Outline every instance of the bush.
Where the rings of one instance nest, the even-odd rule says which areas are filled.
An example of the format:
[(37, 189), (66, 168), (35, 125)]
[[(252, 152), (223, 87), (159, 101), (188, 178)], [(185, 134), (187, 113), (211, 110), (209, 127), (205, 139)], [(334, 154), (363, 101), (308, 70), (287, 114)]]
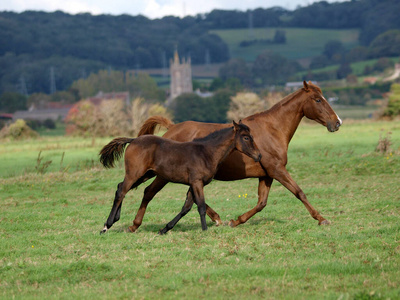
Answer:
[(0, 138), (9, 138), (17, 140), (20, 140), (28, 138), (34, 138), (38, 137), (38, 133), (33, 130), (28, 126), (24, 120), (20, 119), (17, 119), (15, 123), (8, 125), (10, 126), (5, 126), (0, 132)]
[(389, 99), (388, 104), (383, 114), (384, 116), (393, 117), (400, 115), (400, 84), (393, 83), (391, 87), (391, 92), (389, 96)]

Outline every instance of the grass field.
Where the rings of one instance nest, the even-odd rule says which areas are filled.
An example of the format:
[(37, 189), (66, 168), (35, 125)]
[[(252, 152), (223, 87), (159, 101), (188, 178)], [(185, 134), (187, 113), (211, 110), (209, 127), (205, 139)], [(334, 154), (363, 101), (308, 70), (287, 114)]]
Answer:
[[(254, 28), (251, 35), (249, 29), (216, 30), (210, 31), (220, 36), (229, 47), (230, 56), (234, 58), (242, 58), (252, 63), (258, 55), (266, 50), (270, 50), (290, 59), (301, 59), (310, 58), (321, 54), (326, 43), (331, 40), (338, 40), (342, 42), (345, 48), (351, 48), (358, 45), (359, 29), (336, 30), (297, 28)], [(269, 45), (257, 44), (247, 47), (240, 47), (239, 45), (242, 41), (258, 39), (268, 39), (272, 40), (277, 29), (286, 31), (286, 43)]]
[[(100, 167), (97, 158), (98, 150), (110, 139), (86, 139), (59, 137), (46, 137), (36, 140), (14, 142), (0, 141), (0, 299), (37, 299), (180, 299), (185, 298), (206, 299), (379, 299), (400, 299), (400, 178), (400, 122), (380, 122), (354, 121), (343, 124), (339, 132), (329, 134), (323, 126), (306, 123), (300, 126), (290, 146), (288, 169), (307, 195), (310, 201), (332, 224), (328, 226), (318, 226), (300, 202), (277, 182), (273, 184), (267, 207), (243, 225), (233, 228), (226, 226), (215, 227), (208, 219), (209, 230), (202, 233), (197, 209), (193, 209), (174, 229), (164, 236), (157, 235), (158, 230), (174, 217), (183, 204), (186, 186), (169, 184), (150, 204), (142, 226), (135, 235), (124, 231), (131, 223), (138, 208), (145, 184), (128, 194), (125, 200), (120, 220), (104, 235), (99, 235), (110, 209), (116, 186), (123, 179), (123, 166), (108, 171)], [(205, 188), (206, 202), (220, 214), (223, 221), (228, 221), (255, 206), (257, 199), (257, 179), (250, 179), (234, 182), (213, 182)], [(390, 135), (392, 152), (377, 154), (375, 150), (378, 139)], [(43, 164), (49, 160), (53, 161), (46, 170)], [(40, 151), (43, 158), (39, 164), (37, 158)]]

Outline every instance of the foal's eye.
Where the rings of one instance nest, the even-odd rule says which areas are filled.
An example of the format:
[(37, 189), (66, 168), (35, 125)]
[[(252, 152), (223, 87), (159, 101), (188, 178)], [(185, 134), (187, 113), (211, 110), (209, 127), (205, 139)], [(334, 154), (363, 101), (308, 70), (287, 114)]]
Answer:
[(251, 139), (247, 136), (245, 136), (244, 139), (245, 141), (249, 141)]
[(321, 99), (317, 98), (319, 99), (316, 99), (316, 102), (319, 103), (321, 102)]

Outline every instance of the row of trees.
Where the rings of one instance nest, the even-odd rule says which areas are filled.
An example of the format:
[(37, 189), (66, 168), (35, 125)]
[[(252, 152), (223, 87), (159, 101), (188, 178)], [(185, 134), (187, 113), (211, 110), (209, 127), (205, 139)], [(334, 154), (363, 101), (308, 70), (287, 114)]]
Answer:
[[(168, 61), (176, 47), (182, 55), (190, 56), (194, 64), (226, 62), (230, 59), (227, 45), (216, 35), (210, 33), (210, 29), (261, 27), (269, 26), (327, 28), (361, 28), (360, 39), (363, 46), (373, 46), (375, 56), (382, 56), (382, 52), (396, 54), (396, 48), (389, 49), (381, 46), (390, 44), (385, 36), (381, 41), (372, 42), (379, 35), (391, 29), (400, 29), (400, 18), (396, 15), (400, 8), (400, 2), (395, 0), (362, 0), (336, 3), (320, 2), (291, 11), (277, 7), (266, 9), (261, 8), (249, 11), (235, 11), (215, 10), (206, 14), (181, 18), (169, 16), (161, 19), (151, 20), (142, 16), (130, 16), (126, 15), (116, 16), (106, 15), (94, 16), (87, 14), (70, 15), (59, 11), (51, 13), (29, 11), (22, 13), (0, 12), (0, 88), (0, 93), (7, 91), (18, 91), (22, 93), (44, 92), (52, 93), (50, 80), (58, 90), (64, 90), (70, 86), (72, 82), (80, 78), (86, 78), (88, 74), (109, 68), (122, 70), (159, 67), (168, 67)], [(54, 70), (53, 76), (49, 70)]]
[(135, 74), (130, 72), (126, 72), (107, 70), (100, 70), (99, 72), (91, 74), (88, 78), (75, 81), (64, 91), (59, 91), (51, 95), (44, 93), (34, 93), (28, 96), (14, 92), (6, 92), (0, 95), (0, 112), (12, 113), (18, 110), (25, 110), (33, 105), (36, 108), (46, 108), (49, 102), (53, 102), (74, 103), (82, 99), (95, 96), (99, 92), (107, 93), (123, 91), (129, 92), (131, 98), (143, 97), (152, 103), (159, 103), (164, 101), (166, 97), (165, 91), (159, 88), (154, 80), (150, 76), (145, 73), (141, 73)]

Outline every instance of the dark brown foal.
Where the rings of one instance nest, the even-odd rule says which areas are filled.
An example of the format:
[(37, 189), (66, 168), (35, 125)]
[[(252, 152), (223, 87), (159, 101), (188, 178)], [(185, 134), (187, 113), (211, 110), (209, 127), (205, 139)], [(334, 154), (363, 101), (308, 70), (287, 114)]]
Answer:
[[(250, 134), (249, 128), (241, 122), (237, 124), (233, 122), (234, 126), (217, 131), (202, 139), (190, 142), (178, 142), (155, 136), (143, 136), (135, 139), (127, 138), (116, 138), (100, 150), (100, 160), (105, 167), (113, 167), (115, 159), (121, 157), (126, 144), (130, 143), (125, 152), (125, 177), (123, 182), (119, 184), (110, 214), (101, 233), (106, 232), (115, 222), (119, 220), (122, 202), (127, 192), (140, 184), (153, 173), (167, 181), (189, 185), (193, 200), (197, 204), (203, 230), (207, 229), (205, 218), (206, 210), (203, 187), (211, 182), (220, 164), (233, 149), (237, 149), (257, 162), (261, 160), (261, 155)], [(174, 223), (170, 222), (160, 233), (164, 233), (171, 229), (185, 213), (181, 213)], [(129, 230), (134, 231), (136, 227), (130, 226)]]

